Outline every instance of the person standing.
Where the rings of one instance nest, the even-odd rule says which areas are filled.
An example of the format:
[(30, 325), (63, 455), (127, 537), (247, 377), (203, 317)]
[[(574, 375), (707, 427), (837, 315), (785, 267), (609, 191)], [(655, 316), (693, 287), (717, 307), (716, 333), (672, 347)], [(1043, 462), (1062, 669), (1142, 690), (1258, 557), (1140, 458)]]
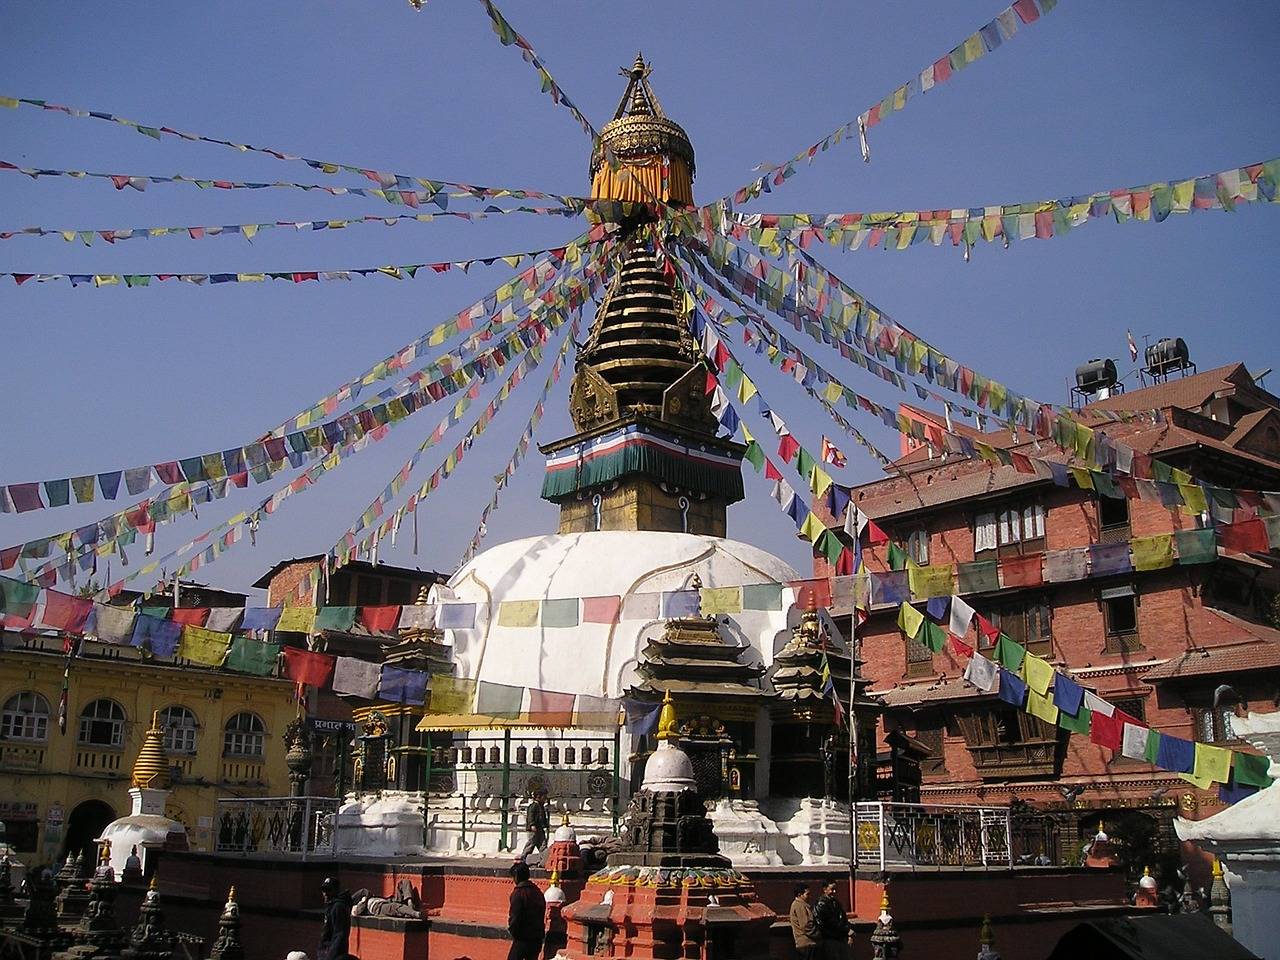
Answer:
[(510, 896), (508, 923), (508, 931), (513, 941), (508, 953), (508, 960), (539, 960), (542, 954), (545, 934), (545, 917), (546, 909), (544, 895), (531, 881), (529, 867), (524, 861), (517, 861), (512, 868), (511, 873), (515, 886)]
[(849, 924), (846, 912), (836, 896), (837, 884), (833, 879), (823, 884), (821, 894), (814, 910), (814, 918), (818, 934), (818, 947), (817, 956), (825, 960), (848, 957), (848, 938)]
[(322, 932), (317, 953), (317, 960), (346, 960), (348, 953), (352, 905), (350, 895), (340, 888), (335, 878), (327, 877), (322, 882), (321, 889), (324, 906), (324, 916)]
[(547, 810), (548, 791), (541, 787), (536, 790), (533, 798), (526, 808), (525, 819), (526, 840), (519, 858), (521, 861), (525, 861), (535, 849), (545, 852), (549, 825), (549, 816)]
[(816, 938), (818, 932), (813, 908), (810, 902), (810, 891), (806, 884), (797, 883), (794, 888), (794, 898), (790, 906), (789, 920), (798, 956), (802, 960), (814, 960), (818, 942)]

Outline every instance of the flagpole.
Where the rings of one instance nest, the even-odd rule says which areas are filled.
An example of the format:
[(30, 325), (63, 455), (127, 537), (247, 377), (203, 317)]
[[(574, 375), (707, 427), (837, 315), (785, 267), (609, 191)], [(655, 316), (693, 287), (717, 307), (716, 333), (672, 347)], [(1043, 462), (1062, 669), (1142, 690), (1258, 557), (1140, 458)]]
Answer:
[(858, 721), (855, 711), (855, 658), (857, 627), (857, 596), (856, 579), (858, 572), (855, 568), (854, 575), (855, 579), (847, 651), (849, 658), (850, 683), (847, 719), (849, 742), (848, 781), (849, 829), (850, 856), (849, 861), (849, 891), (850, 913), (856, 918), (856, 865), (855, 806)]

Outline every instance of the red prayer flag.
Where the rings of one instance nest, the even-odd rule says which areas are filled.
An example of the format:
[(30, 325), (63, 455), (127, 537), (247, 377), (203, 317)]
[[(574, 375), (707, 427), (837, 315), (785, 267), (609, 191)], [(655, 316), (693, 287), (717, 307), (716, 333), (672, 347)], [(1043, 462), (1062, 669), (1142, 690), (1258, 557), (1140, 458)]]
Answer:
[(1113, 715), (1109, 717), (1096, 710), (1091, 713), (1090, 724), (1090, 740), (1094, 743), (1115, 751), (1122, 749), (1123, 729), (1125, 722), (1139, 724), (1141, 722), (1116, 708)]
[(802, 609), (828, 608), (832, 605), (831, 586), (830, 579), (826, 578), (791, 581), (787, 585), (796, 591), (796, 605)]
[(327, 687), (331, 678), (336, 660), (334, 656), (288, 647), (283, 649), (284, 659), (284, 676), (299, 684), (320, 687)]
[(845, 576), (853, 574), (856, 572), (854, 568), (855, 557), (852, 551), (845, 547), (841, 551), (837, 560), (836, 567), (836, 574), (840, 576)]
[(1267, 553), (1270, 549), (1265, 525), (1262, 520), (1256, 518), (1242, 523), (1226, 524), (1218, 527), (1218, 539), (1225, 550), (1240, 553)]
[(1036, 553), (1031, 555), (1006, 557), (999, 560), (999, 566), (1002, 585), (1006, 587), (1019, 587), (1040, 585), (1043, 581), (1042, 574), (1042, 554)]
[(1034, 0), (1015, 0), (1012, 6), (1021, 21), (1025, 24), (1029, 24), (1034, 22), (1039, 19), (1040, 13), (1035, 4)]
[(372, 633), (388, 633), (396, 627), (402, 608), (398, 605), (381, 605), (379, 606), (363, 606), (359, 608), (358, 614), (360, 623)]
[(176, 623), (199, 627), (203, 627), (210, 613), (209, 608), (174, 608), (171, 613), (170, 619)]
[(963, 640), (948, 632), (948, 640), (953, 653), (966, 658), (972, 657), (975, 651), (973, 647)]
[[(586, 597), (582, 598), (582, 622), (611, 624), (617, 621), (621, 604), (620, 596), (608, 596)], [(530, 691), (535, 694), (541, 691)]]
[(868, 520), (865, 530), (868, 545), (874, 546), (889, 542), (888, 534), (872, 520)]
[[(530, 722), (547, 727), (569, 727), (572, 723), (574, 695), (567, 693), (558, 693), (534, 689), (529, 689), (530, 705), (528, 714)], [(600, 599), (620, 599), (616, 597)]]
[(774, 481), (783, 479), (780, 472), (770, 460), (766, 457), (765, 464), (765, 468), (764, 473), (765, 479)]
[(1000, 632), (999, 628), (993, 625), (990, 621), (980, 614), (977, 614), (976, 617), (979, 633), (989, 641), (988, 645), (994, 644), (998, 637)]
[(8, 489), (11, 499), (17, 512), (21, 513), (44, 508), (44, 504), (40, 496), (38, 483), (32, 482), (31, 483), (9, 484)]
[(45, 593), (45, 604), (41, 619), (44, 625), (53, 629), (74, 633), (81, 632), (93, 606), (90, 600), (50, 590)]

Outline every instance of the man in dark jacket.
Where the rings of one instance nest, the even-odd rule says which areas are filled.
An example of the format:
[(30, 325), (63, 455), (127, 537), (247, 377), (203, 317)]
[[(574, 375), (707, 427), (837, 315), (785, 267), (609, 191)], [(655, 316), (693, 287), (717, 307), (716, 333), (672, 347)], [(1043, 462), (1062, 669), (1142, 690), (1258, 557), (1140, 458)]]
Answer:
[(846, 958), (849, 954), (847, 940), (849, 925), (846, 912), (836, 896), (836, 881), (828, 881), (823, 885), (821, 894), (814, 909), (814, 919), (818, 933), (818, 957), (828, 960), (836, 958)]
[(530, 880), (529, 868), (522, 860), (513, 865), (511, 873), (516, 886), (510, 896), (508, 930), (513, 942), (508, 954), (508, 960), (539, 960), (543, 950), (545, 931), (545, 900), (543, 894)]
[(526, 842), (518, 859), (526, 861), (535, 849), (545, 852), (549, 827), (549, 816), (547, 810), (548, 791), (544, 788), (538, 788), (526, 809), (525, 818)]
[(336, 880), (331, 877), (323, 879), (321, 890), (324, 903), (324, 918), (322, 932), (317, 953), (317, 960), (346, 960), (348, 952), (352, 905), (349, 893), (340, 889)]

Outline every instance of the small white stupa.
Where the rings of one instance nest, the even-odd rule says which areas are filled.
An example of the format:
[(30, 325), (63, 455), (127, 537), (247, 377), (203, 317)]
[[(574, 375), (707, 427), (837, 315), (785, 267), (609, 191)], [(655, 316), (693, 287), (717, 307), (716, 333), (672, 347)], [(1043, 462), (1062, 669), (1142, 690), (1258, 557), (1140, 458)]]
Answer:
[(165, 816), (165, 805), (171, 786), (170, 770), (163, 748), (163, 732), (159, 724), (158, 713), (153, 713), (151, 726), (144, 734), (143, 742), (131, 776), (131, 813), (108, 824), (97, 842), (110, 841), (110, 864), (117, 878), (121, 878), (132, 849), (137, 848), (144, 874), (150, 873), (148, 861), (153, 855), (152, 851), (161, 849), (188, 850), (187, 830), (182, 823)]
[[(1276, 917), (1280, 915), (1280, 786), (1273, 784), (1203, 820), (1193, 821), (1177, 818), (1174, 825), (1180, 840), (1193, 842), (1216, 855), (1223, 865), (1225, 879), (1231, 895), (1232, 935), (1245, 947), (1260, 956), (1274, 956)], [(1280, 713), (1251, 713), (1245, 718), (1232, 719), (1234, 732), (1270, 757), (1270, 777), (1280, 777)]]

